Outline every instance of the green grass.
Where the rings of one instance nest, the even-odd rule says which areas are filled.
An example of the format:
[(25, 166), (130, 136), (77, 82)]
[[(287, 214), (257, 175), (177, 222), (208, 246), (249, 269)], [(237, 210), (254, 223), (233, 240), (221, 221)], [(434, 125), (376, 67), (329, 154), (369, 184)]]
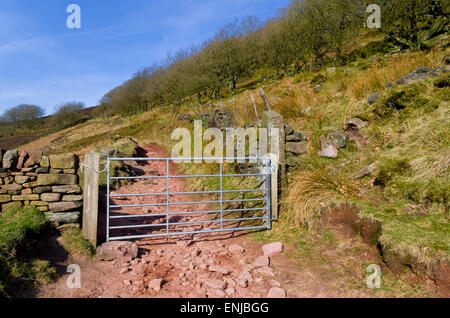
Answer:
[(80, 255), (92, 257), (95, 256), (95, 249), (89, 241), (84, 238), (81, 229), (69, 229), (64, 231), (61, 236), (63, 241), (63, 245), (66, 250), (72, 255)]
[(47, 261), (29, 258), (28, 255), (35, 239), (47, 228), (47, 221), (43, 213), (33, 207), (21, 207), (19, 208), (13, 208), (5, 212), (0, 215), (0, 295), (8, 297), (15, 295), (26, 289), (41, 283), (48, 283), (56, 276), (56, 269)]

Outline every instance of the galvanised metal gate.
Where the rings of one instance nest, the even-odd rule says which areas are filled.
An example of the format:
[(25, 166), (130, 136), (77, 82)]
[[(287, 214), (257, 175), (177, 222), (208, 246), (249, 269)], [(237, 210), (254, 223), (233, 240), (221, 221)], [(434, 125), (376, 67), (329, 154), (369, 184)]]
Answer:
[[(262, 157), (208, 158), (107, 158), (107, 220), (106, 237), (107, 241), (196, 234), (246, 230), (271, 229), (272, 218), (271, 211), (271, 159), (270, 154)], [(165, 175), (150, 175), (115, 177), (110, 175), (110, 164), (115, 161), (158, 162), (165, 166)], [(193, 160), (215, 161), (219, 171), (217, 174), (179, 175), (170, 173), (170, 162), (180, 161)], [(218, 179), (218, 189), (210, 191), (176, 192), (171, 191), (171, 179), (181, 179), (197, 178), (207, 178)], [(151, 180), (162, 181), (166, 187), (161, 191), (153, 192), (151, 183), (142, 193), (111, 193), (111, 182), (119, 182), (120, 180), (141, 181), (147, 182)], [(256, 173), (224, 173), (224, 166), (226, 162), (240, 160), (253, 160), (258, 162)], [(254, 188), (244, 189), (225, 189), (224, 185), (227, 178), (254, 178), (259, 185)], [(170, 201), (174, 196), (199, 195), (218, 196), (217, 200), (196, 201)], [(162, 202), (152, 203), (124, 204), (116, 204), (115, 200), (129, 200), (137, 197), (159, 197)], [(172, 208), (178, 206), (192, 206), (205, 205), (212, 208), (184, 211), (173, 211)], [(139, 213), (149, 206), (164, 210), (154, 213)], [(139, 229), (142, 233), (115, 234), (111, 232), (131, 230), (135, 231)], [(226, 195), (242, 194), (243, 198), (235, 198), (227, 199)], [(137, 213), (125, 213), (127, 208), (139, 209)], [(246, 194), (254, 194), (260, 193), (260, 197), (245, 198)], [(148, 219), (163, 218), (159, 223), (148, 221)], [(250, 207), (245, 207), (245, 203), (253, 203), (257, 205)], [(239, 206), (230, 208), (230, 204), (239, 204)], [(235, 212), (242, 214), (239, 216), (233, 216)], [(200, 225), (200, 228), (191, 228), (196, 225)], [(192, 217), (194, 220), (185, 220)]]

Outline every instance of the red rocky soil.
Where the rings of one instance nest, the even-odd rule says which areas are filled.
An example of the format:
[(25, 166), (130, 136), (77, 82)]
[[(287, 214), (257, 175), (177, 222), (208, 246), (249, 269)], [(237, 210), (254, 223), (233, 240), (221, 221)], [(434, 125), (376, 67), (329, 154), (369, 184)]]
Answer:
[[(61, 275), (55, 283), (44, 286), (36, 293), (36, 297), (88, 297), (117, 298), (140, 297), (189, 298), (193, 297), (240, 298), (283, 297), (287, 292), (287, 297), (369, 297), (373, 296), (365, 286), (365, 269), (359, 265), (346, 265), (347, 259), (364, 264), (381, 263), (375, 248), (360, 244), (360, 238), (351, 237), (324, 251), (326, 257), (334, 258), (327, 272), (319, 268), (308, 259), (296, 259), (297, 246), (285, 246), (283, 251), (271, 257), (263, 257), (263, 243), (248, 238), (245, 232), (231, 232), (218, 234), (203, 234), (189, 237), (151, 238), (136, 240), (139, 252), (136, 258), (128, 262), (116, 260), (109, 262), (89, 258), (70, 255), (53, 259), (59, 270)], [(122, 187), (114, 193), (125, 193), (150, 192), (165, 192), (165, 179), (140, 181)], [(164, 224), (163, 228), (154, 228), (154, 234), (159, 230), (165, 230), (165, 218), (151, 217), (152, 213), (165, 213), (165, 207), (133, 208), (126, 213), (135, 214), (149, 214), (149, 217), (138, 220), (150, 224)], [(65, 272), (68, 264), (78, 264), (81, 269), (81, 289), (68, 289), (66, 282), (70, 274)], [(147, 174), (165, 175), (165, 162), (153, 162), (135, 167)], [(165, 203), (162, 197), (134, 197), (127, 200), (112, 200), (113, 204), (123, 204), (156, 202)], [(154, 144), (144, 148), (148, 157), (166, 157), (168, 153), (161, 147)], [(170, 184), (170, 190), (174, 192), (187, 191), (183, 179), (173, 179)], [(62, 249), (57, 238), (43, 249), (51, 254)], [(183, 202), (194, 198), (186, 196), (170, 197), (171, 202)], [(143, 234), (142, 229), (129, 232), (115, 232), (115, 235), (128, 235)], [(209, 223), (183, 228), (184, 231), (209, 227)], [(356, 254), (352, 254), (354, 243), (361, 247)], [(177, 173), (175, 164), (170, 166), (171, 174)], [(188, 206), (179, 206), (176, 210), (187, 211)], [(170, 222), (186, 221), (187, 218), (179, 218)], [(170, 230), (181, 230), (180, 225)], [(208, 206), (197, 206), (203, 210)], [(387, 293), (378, 296), (392, 296)], [(143, 233), (149, 233), (148, 227)]]
[[(139, 248), (138, 257), (128, 262), (118, 261), (102, 262), (92, 259), (70, 255), (58, 265), (63, 269), (70, 264), (78, 264), (81, 269), (81, 289), (69, 289), (66, 284), (69, 273), (60, 277), (56, 283), (45, 286), (38, 292), (38, 297), (163, 297), (167, 298), (190, 297), (237, 297), (241, 298), (256, 297), (282, 297), (286, 294), (281, 288), (281, 283), (275, 280), (275, 272), (270, 265), (271, 259), (263, 254), (262, 245), (246, 239), (243, 232), (203, 234), (192, 236), (161, 238), (148, 238), (135, 241)], [(165, 213), (165, 206), (153, 207), (124, 208), (113, 210), (115, 212), (133, 214), (149, 214), (147, 218), (131, 219), (137, 224), (163, 224), (160, 228), (156, 227), (151, 233), (149, 229), (125, 230), (115, 230), (114, 235), (135, 235), (165, 232), (165, 217), (152, 217), (151, 214)], [(166, 190), (166, 179), (142, 180), (122, 187), (111, 194), (162, 192)], [(110, 204), (120, 204), (164, 203), (164, 196), (113, 198)], [(155, 162), (151, 161), (135, 167), (146, 175), (166, 175), (166, 162)], [(155, 144), (144, 148), (148, 157), (167, 157), (164, 149)], [(170, 192), (188, 192), (183, 179), (170, 179)], [(182, 226), (172, 226), (171, 231), (188, 231), (209, 228), (215, 224), (204, 223), (200, 225)], [(188, 195), (171, 196), (171, 202), (185, 202), (199, 199)], [(199, 215), (189, 218), (176, 216), (172, 216), (170, 222), (201, 220)], [(192, 211), (192, 206), (179, 205), (172, 209), (176, 212)], [(175, 163), (170, 163), (170, 174), (178, 174)], [(196, 211), (208, 209), (207, 204), (197, 205)], [(58, 245), (58, 238), (52, 245)]]

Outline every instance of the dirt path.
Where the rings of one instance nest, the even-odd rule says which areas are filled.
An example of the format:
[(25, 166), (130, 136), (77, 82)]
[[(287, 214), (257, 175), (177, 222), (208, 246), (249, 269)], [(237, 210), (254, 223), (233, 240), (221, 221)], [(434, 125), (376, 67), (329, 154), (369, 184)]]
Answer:
[[(285, 290), (288, 297), (374, 297), (365, 286), (365, 271), (364, 264), (381, 263), (375, 249), (364, 244), (355, 237), (342, 237), (330, 243), (328, 248), (322, 248), (309, 254), (298, 255), (298, 246), (285, 246), (282, 253), (270, 258), (261, 257), (263, 243), (248, 238), (247, 233), (233, 233), (198, 235), (180, 240), (173, 238), (149, 238), (136, 241), (139, 248), (138, 257), (130, 262), (100, 262), (94, 259), (69, 255), (56, 252), (61, 250), (60, 239), (56, 237), (43, 248), (48, 253), (56, 255), (52, 262), (57, 265), (61, 276), (55, 283), (42, 287), (35, 296), (40, 297), (99, 297), (116, 298), (141, 297), (188, 298), (192, 297), (237, 298), (256, 298), (267, 297), (269, 292), (273, 287)], [(141, 193), (150, 187), (153, 192), (165, 192), (165, 179), (156, 182), (147, 180), (124, 186), (112, 193)], [(66, 269), (69, 264), (78, 264), (81, 269), (81, 289), (68, 289), (66, 282), (70, 274), (66, 273)], [(134, 208), (126, 213), (149, 214), (144, 222), (151, 224), (165, 224), (165, 218), (151, 217), (151, 213), (162, 213), (163, 206), (149, 208)], [(146, 174), (165, 174), (165, 162), (154, 162), (135, 167)], [(148, 157), (163, 157), (167, 155), (162, 147), (155, 145), (144, 147)], [(182, 179), (175, 179), (170, 186), (172, 192), (188, 191)], [(114, 204), (132, 204), (145, 202), (143, 197), (136, 197), (125, 200), (114, 199)], [(162, 279), (162, 289), (149, 287), (150, 283)], [(165, 202), (160, 197), (152, 197), (149, 202)], [(170, 199), (181, 201), (193, 198), (178, 196)], [(378, 296), (393, 296), (388, 292), (381, 292)], [(127, 234), (143, 234), (138, 230), (133, 230)], [(177, 173), (175, 165), (170, 167), (171, 173)], [(188, 207), (180, 206), (179, 211), (186, 211)], [(200, 210), (208, 207), (199, 205)], [(201, 229), (201, 226), (195, 225), (195, 229)], [(155, 227), (155, 233), (162, 228)], [(308, 245), (305, 250), (312, 249)]]

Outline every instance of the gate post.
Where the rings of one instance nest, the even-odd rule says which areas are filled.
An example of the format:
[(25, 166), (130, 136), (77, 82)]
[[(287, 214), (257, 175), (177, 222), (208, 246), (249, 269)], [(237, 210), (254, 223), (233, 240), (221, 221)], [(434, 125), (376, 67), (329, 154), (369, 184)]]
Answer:
[(279, 158), (276, 154), (270, 153), (268, 155), (270, 159), (271, 164), (270, 168), (271, 178), (271, 197), (270, 201), (271, 205), (272, 219), (277, 222), (279, 216), (278, 209), (278, 188), (279, 182), (278, 184), (279, 168)]
[(99, 181), (99, 168), (100, 154), (94, 152), (90, 152), (85, 155), (84, 172), (84, 192), (83, 217), (82, 226), (83, 236), (92, 243), (95, 248), (97, 245), (97, 236), (98, 214)]

